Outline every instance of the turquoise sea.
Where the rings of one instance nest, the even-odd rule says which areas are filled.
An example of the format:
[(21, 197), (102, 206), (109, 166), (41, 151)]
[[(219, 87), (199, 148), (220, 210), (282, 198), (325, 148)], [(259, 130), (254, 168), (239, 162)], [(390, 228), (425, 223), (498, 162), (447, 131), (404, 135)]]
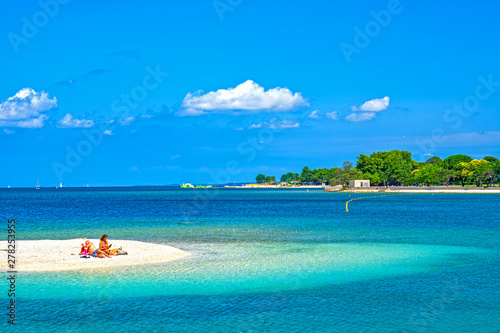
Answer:
[[(2, 316), (0, 330), (6, 332), (81, 332), (85, 331), (144, 332), (500, 332), (500, 194), (421, 194), (388, 196), (329, 193), (301, 190), (136, 188), (44, 189), (0, 189), (0, 210), (6, 225), (8, 217), (17, 219), (17, 239), (42, 239), (97, 238), (107, 232), (111, 243), (116, 239), (129, 239), (171, 245), (193, 253), (191, 258), (164, 264), (120, 268), (50, 273), (18, 273), (16, 281), (17, 322), (15, 328), (7, 324), (8, 281), (1, 284)], [(368, 198), (351, 202), (346, 213), (345, 201), (360, 196)], [(7, 224), (0, 238), (7, 240)]]

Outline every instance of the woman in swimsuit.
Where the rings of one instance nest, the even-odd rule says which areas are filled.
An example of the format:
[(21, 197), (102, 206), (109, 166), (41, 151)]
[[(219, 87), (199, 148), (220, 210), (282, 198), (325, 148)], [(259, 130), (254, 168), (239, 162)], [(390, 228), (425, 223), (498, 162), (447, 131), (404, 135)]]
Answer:
[(111, 244), (108, 245), (108, 240), (107, 242), (108, 237), (107, 234), (105, 234), (100, 238), (99, 249), (102, 251), (106, 254), (109, 255), (118, 255), (117, 251), (119, 250), (117, 249), (111, 249), (110, 251)]

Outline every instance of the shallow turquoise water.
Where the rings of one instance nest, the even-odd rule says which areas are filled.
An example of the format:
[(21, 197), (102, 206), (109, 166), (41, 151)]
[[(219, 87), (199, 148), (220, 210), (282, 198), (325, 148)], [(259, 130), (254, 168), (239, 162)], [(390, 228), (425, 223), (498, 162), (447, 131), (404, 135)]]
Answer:
[(499, 195), (423, 194), (380, 198), (376, 195), (350, 203), (350, 213), (345, 213), (345, 202), (350, 195), (290, 190), (204, 190), (142, 189), (126, 189), (0, 190), (0, 207), (5, 216), (18, 218), (18, 237), (24, 239), (98, 237), (103, 233), (110, 234), (110, 240), (124, 238), (168, 244), (193, 253), (191, 258), (165, 264), (85, 271), (18, 274), (18, 301), (16, 330), (29, 332), (99, 330), (104, 326), (126, 331), (190, 332), (194, 331), (235, 332), (493, 332), (500, 331), (499, 258)]

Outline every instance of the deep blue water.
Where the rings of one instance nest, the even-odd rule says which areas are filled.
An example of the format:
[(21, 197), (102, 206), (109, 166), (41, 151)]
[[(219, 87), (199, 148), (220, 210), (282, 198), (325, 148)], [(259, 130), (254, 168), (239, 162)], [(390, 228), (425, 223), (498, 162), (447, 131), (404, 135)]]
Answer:
[[(111, 189), (0, 189), (0, 211), (4, 219), (16, 217), (18, 239), (44, 239), (99, 238), (104, 232), (112, 239), (130, 239), (171, 245), (193, 253), (191, 258), (164, 264), (82, 272), (78, 271), (51, 273), (18, 273), (17, 332), (75, 332), (108, 329), (119, 331), (188, 332), (500, 332), (499, 247), (500, 194), (421, 194), (388, 196), (329, 193), (302, 190), (168, 189), (116, 188)], [(368, 198), (351, 202), (346, 214), (345, 201), (360, 196)], [(0, 300), (7, 303), (6, 286)], [(4, 314), (0, 328), (8, 328)], [(6, 240), (5, 230), (0, 239)]]

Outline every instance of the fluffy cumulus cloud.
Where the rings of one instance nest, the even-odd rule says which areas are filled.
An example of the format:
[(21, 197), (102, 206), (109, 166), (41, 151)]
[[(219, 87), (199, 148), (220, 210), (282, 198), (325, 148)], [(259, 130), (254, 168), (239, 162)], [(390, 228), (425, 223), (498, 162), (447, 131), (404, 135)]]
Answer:
[(374, 118), (376, 114), (373, 112), (366, 112), (362, 113), (353, 113), (349, 115), (345, 118), (348, 121), (355, 122), (359, 122), (366, 121), (370, 120)]
[(265, 91), (264, 88), (251, 80), (246, 81), (233, 88), (221, 89), (204, 94), (200, 92), (193, 93), (188, 93), (185, 97), (182, 103), (183, 110), (178, 115), (189, 115), (194, 116), (204, 114), (211, 112), (223, 112), (235, 114), (277, 111), (290, 111), (298, 107), (309, 105), (299, 92), (293, 93), (287, 88), (278, 87)]
[(57, 107), (57, 100), (55, 97), (51, 99), (46, 92), (37, 92), (30, 88), (23, 88), (13, 96), (8, 98), (6, 101), (0, 103), (0, 127), (7, 127), (39, 128), (44, 126), (44, 122), (48, 117), (44, 112), (56, 107)]
[(359, 107), (352, 106), (352, 111), (364, 111), (361, 113), (353, 113), (344, 118), (348, 121), (357, 122), (367, 121), (375, 118), (376, 113), (387, 109), (389, 105), (390, 99), (387, 95), (383, 98), (368, 100)]
[(311, 112), (308, 116), (308, 118), (315, 119), (319, 119), (321, 118), (318, 113), (319, 113), (319, 110), (315, 110)]
[(248, 128), (250, 129), (261, 128), (265, 127), (266, 128), (275, 129), (296, 128), (300, 127), (300, 123), (290, 120), (279, 120), (275, 118), (274, 118), (267, 122), (262, 122), (257, 124), (253, 124)]
[(337, 120), (338, 118), (338, 111), (334, 111), (326, 113), (326, 117), (333, 120)]
[(351, 110), (356, 111), (377, 112), (382, 111), (387, 109), (389, 105), (390, 99), (388, 96), (383, 97), (385, 98), (375, 99), (369, 100), (362, 104), (359, 108), (354, 106)]
[(81, 119), (74, 119), (72, 115), (69, 112), (66, 116), (59, 121), (59, 127), (66, 128), (88, 128), (94, 126), (94, 122), (93, 120)]

